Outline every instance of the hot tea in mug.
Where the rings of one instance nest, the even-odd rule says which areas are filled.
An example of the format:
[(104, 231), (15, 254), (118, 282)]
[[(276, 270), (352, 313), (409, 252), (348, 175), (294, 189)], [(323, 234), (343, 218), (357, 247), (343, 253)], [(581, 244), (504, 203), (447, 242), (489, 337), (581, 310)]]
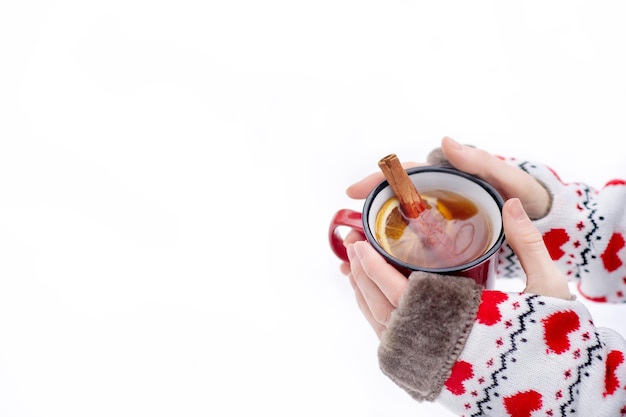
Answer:
[(385, 202), (376, 216), (375, 229), (375, 237), (382, 248), (392, 256), (404, 262), (429, 268), (443, 268), (461, 265), (479, 257), (488, 250), (493, 233), (491, 223), (484, 209), (466, 197), (453, 191), (441, 189), (422, 190), (422, 197), (426, 203), (429, 219), (420, 223), (406, 216), (403, 212), (398, 198), (394, 196)]
[(343, 209), (336, 212), (330, 224), (329, 237), (331, 248), (340, 259), (349, 261), (339, 227), (348, 227), (361, 232), (374, 248), (392, 265), (406, 276), (415, 270), (447, 275), (455, 275), (471, 278), (486, 288), (493, 288), (495, 277), (495, 264), (494, 259), (504, 240), (501, 212), (504, 201), (497, 191), (489, 184), (474, 176), (449, 167), (431, 166), (421, 166), (406, 170), (410, 180), (420, 192), (427, 209), (419, 216), (419, 221), (405, 214), (388, 181), (382, 181), (367, 197), (361, 212), (349, 209)]

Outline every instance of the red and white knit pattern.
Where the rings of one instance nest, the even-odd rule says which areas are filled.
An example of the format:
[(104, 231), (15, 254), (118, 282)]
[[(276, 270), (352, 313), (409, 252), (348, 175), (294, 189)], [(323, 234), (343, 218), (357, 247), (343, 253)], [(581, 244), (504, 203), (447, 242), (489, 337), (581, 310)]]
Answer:
[(456, 361), (437, 401), (461, 417), (488, 416), (533, 417), (578, 416), (626, 416), (626, 365), (625, 361), (626, 341), (612, 330), (596, 328), (582, 303), (529, 294), (506, 293), (498, 291), (484, 291), (473, 329), (461, 354)]
[[(534, 222), (541, 233), (552, 258), (566, 277), (578, 281), (580, 292), (586, 297), (595, 301), (606, 302), (626, 302), (626, 180), (615, 180), (608, 182), (600, 191), (582, 183), (563, 183), (555, 172), (545, 165), (512, 159), (506, 161), (517, 166), (542, 182), (553, 195), (552, 209), (547, 216)], [(508, 245), (504, 245), (498, 257), (498, 277), (524, 277), (523, 272), (516, 257)]]

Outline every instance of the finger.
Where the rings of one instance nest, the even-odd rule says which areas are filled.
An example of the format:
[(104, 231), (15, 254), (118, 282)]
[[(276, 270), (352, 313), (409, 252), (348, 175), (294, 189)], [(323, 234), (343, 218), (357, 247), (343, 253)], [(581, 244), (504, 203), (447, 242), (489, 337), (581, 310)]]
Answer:
[(361, 267), (365, 273), (394, 308), (398, 306), (400, 298), (408, 286), (408, 281), (406, 277), (393, 267), (377, 252), (373, 248), (368, 242), (358, 242), (354, 244), (355, 252), (360, 261)]
[(380, 340), (382, 333), (386, 330), (386, 326), (378, 322), (374, 317), (364, 297), (354, 279), (353, 275), (348, 273), (349, 280), (352, 287), (354, 291), (357, 304), (360, 310), (366, 319), (369, 324), (373, 329)]
[[(350, 245), (358, 241), (362, 241), (366, 239), (363, 233), (353, 229), (345, 236), (343, 243), (346, 248)], [(350, 262), (342, 262), (340, 265), (340, 270), (342, 274), (347, 275), (351, 272)]]
[(557, 268), (546, 247), (541, 234), (535, 227), (524, 211), (519, 198), (508, 199), (503, 208), (503, 222), (507, 241), (519, 259), (527, 279), (525, 292), (541, 295), (567, 299), (571, 299), (571, 294), (566, 280)]
[(359, 231), (352, 229), (351, 229), (345, 237), (344, 240), (344, 245), (346, 246), (350, 244), (354, 243), (358, 241), (362, 241), (366, 240), (366, 238), (364, 234)]
[(441, 147), (449, 162), (456, 168), (464, 172), (475, 175), (489, 183), (497, 189), (505, 200), (517, 196), (522, 202), (525, 210), (531, 218), (541, 218), (547, 213), (550, 203), (550, 198), (547, 190), (534, 178), (522, 170), (507, 163), (502, 159), (483, 150), (462, 145), (447, 136), (442, 141)]
[[(365, 199), (371, 190), (375, 188), (378, 184), (384, 180), (384, 176), (382, 172), (376, 172), (371, 174), (354, 184), (353, 184), (347, 188), (346, 193), (350, 198), (357, 199)], [(401, 165), (406, 169), (420, 165), (420, 164), (413, 162), (406, 162)]]
[(376, 322), (385, 325), (390, 318), (392, 313), (395, 308), (379, 288), (364, 270), (360, 260), (356, 254), (355, 245), (359, 245), (360, 241), (356, 243), (348, 246), (347, 250), (350, 261), (351, 269), (351, 275), (363, 298), (372, 316)]

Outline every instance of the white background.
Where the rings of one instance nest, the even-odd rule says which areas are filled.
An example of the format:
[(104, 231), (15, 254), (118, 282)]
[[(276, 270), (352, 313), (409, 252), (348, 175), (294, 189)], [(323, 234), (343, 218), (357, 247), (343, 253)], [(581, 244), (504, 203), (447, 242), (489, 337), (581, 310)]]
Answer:
[[(302, 416), (450, 416), (437, 405), (416, 403), (381, 374), (376, 361), (377, 340), (359, 312), (349, 285), (327, 243), (328, 222), (336, 209), (362, 207), (344, 196), (345, 187), (375, 170), (380, 157), (395, 152), (402, 160), (422, 161), (444, 134), (499, 154), (546, 161), (567, 181), (585, 181), (598, 188), (611, 178), (624, 176), (622, 148), (626, 134), (626, 69), (624, 12), (617, 2), (526, 2), (512, 6), (502, 2), (340, 1), (30, 1), (0, 2), (0, 416), (32, 417), (297, 415)], [(620, 308), (590, 305), (600, 325), (611, 325), (611, 315), (624, 314)]]

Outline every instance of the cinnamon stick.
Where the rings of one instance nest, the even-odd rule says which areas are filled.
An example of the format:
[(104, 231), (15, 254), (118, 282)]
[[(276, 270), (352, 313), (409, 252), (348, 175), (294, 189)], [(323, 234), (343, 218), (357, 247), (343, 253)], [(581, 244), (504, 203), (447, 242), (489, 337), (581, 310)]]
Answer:
[(398, 199), (404, 215), (409, 218), (417, 218), (427, 207), (415, 186), (402, 166), (398, 158), (395, 154), (390, 154), (381, 159), (378, 164), (394, 193)]

